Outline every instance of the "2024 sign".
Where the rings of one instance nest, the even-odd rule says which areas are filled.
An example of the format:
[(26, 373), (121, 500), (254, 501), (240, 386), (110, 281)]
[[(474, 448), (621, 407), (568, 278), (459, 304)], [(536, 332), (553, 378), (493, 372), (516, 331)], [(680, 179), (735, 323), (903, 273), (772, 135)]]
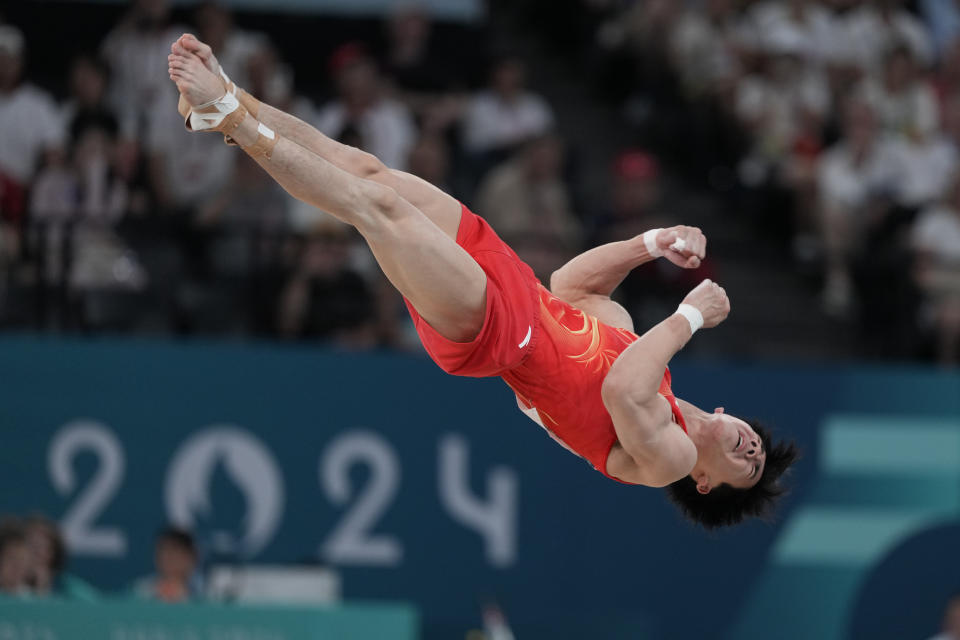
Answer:
[[(176, 449), (167, 468), (164, 486), (164, 502), (168, 521), (190, 529), (198, 512), (210, 509), (209, 489), (212, 472), (220, 464), (247, 500), (246, 532), (238, 538), (234, 533), (220, 532), (217, 546), (251, 558), (270, 543), (281, 523), (286, 499), (284, 480), (272, 451), (252, 433), (235, 425), (217, 424), (196, 431)], [(405, 548), (398, 536), (373, 532), (377, 522), (393, 503), (400, 487), (401, 465), (394, 447), (378, 433), (363, 429), (353, 429), (338, 434), (321, 452), (318, 463), (319, 487), (331, 504), (347, 510), (319, 546), (318, 553), (328, 563), (341, 566), (391, 567), (401, 564)], [(124, 530), (96, 522), (123, 486), (127, 458), (122, 444), (108, 426), (96, 420), (71, 421), (55, 433), (48, 447), (47, 464), (51, 484), (62, 497), (74, 498), (61, 519), (61, 526), (72, 554), (114, 557), (126, 555), (127, 539)], [(517, 553), (517, 523), (519, 484), (515, 470), (497, 466), (486, 474), (486, 499), (471, 494), (469, 483), (469, 446), (464, 436), (446, 433), (438, 442), (437, 473), (438, 498), (446, 514), (454, 521), (481, 535), (486, 561), (499, 569), (514, 565)], [(88, 484), (81, 487), (74, 472), (74, 460), (82, 453), (94, 453), (98, 467)], [(360, 488), (351, 486), (349, 471), (359, 464), (369, 468), (369, 480)]]

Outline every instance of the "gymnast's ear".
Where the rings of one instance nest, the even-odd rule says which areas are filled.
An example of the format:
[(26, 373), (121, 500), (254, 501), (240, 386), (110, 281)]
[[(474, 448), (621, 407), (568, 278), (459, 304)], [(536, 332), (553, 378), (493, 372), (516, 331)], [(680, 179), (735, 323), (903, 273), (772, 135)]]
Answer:
[(705, 472), (701, 472), (694, 477), (697, 486), (697, 490), (700, 494), (705, 495), (709, 493), (712, 488), (708, 474)]

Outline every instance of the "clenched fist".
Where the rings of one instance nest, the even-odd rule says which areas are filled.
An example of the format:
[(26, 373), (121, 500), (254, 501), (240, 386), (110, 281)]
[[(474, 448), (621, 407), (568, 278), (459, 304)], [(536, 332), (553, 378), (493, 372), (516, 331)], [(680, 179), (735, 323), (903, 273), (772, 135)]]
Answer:
[(708, 279), (702, 282), (687, 295), (683, 302), (692, 306), (699, 310), (703, 316), (705, 328), (711, 328), (720, 324), (728, 315), (730, 311), (730, 303), (724, 289), (717, 284)]
[(656, 245), (662, 252), (664, 257), (681, 268), (693, 269), (698, 268), (705, 256), (707, 240), (699, 228), (680, 225), (660, 230), (656, 237)]

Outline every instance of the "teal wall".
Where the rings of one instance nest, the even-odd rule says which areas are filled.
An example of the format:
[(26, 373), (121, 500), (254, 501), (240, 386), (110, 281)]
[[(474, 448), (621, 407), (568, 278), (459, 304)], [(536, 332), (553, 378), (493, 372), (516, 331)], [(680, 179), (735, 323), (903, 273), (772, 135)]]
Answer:
[(681, 521), (660, 491), (614, 484), (554, 443), (516, 410), (508, 388), (500, 381), (447, 377), (428, 361), (414, 356), (341, 353), (306, 347), (0, 337), (0, 512), (41, 510), (62, 520), (75, 547), (71, 570), (109, 589), (119, 590), (151, 569), (152, 535), (166, 520), (183, 520), (198, 531), (208, 559), (263, 562), (322, 561), (341, 570), (347, 598), (412, 601), (419, 609), (426, 639), (459, 637), (479, 621), (480, 602), (493, 597), (503, 605), (519, 638), (751, 638), (757, 628), (776, 628), (775, 638), (923, 638), (935, 632), (945, 597), (960, 587), (960, 377), (930, 370), (676, 362), (672, 366), (677, 395), (705, 407), (723, 406), (734, 415), (762, 418), (799, 441), (805, 451), (793, 477), (794, 489), (775, 524), (753, 523), (709, 536)]

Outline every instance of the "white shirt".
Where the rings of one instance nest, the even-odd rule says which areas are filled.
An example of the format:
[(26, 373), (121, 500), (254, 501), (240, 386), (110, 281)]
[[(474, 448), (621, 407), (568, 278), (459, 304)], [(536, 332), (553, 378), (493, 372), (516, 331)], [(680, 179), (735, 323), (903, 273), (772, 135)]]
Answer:
[(957, 149), (951, 141), (944, 136), (935, 134), (918, 140), (901, 137), (893, 141), (891, 148), (897, 167), (897, 201), (906, 206), (922, 206), (940, 200), (947, 192), (960, 165)]
[(911, 244), (916, 249), (928, 252), (934, 255), (937, 259), (945, 262), (960, 263), (960, 213), (954, 209), (945, 205), (939, 205), (925, 210), (914, 223), (911, 233)]
[(670, 47), (674, 62), (678, 67), (687, 87), (695, 92), (706, 89), (716, 82), (734, 77), (739, 73), (740, 65), (732, 49), (732, 43), (736, 36), (734, 23), (716, 24), (697, 11), (688, 11), (677, 21), (670, 36)]
[(64, 128), (55, 103), (48, 94), (30, 84), (22, 84), (9, 94), (0, 93), (0, 170), (24, 185), (32, 179), (42, 154), (45, 150), (62, 146), (65, 138)]
[(109, 33), (103, 43), (100, 52), (111, 68), (111, 80), (109, 101), (120, 122), (122, 135), (136, 139), (142, 133), (144, 124), (143, 119), (153, 114), (158, 103), (169, 102), (176, 104), (177, 96), (175, 87), (169, 78), (167, 57), (172, 43), (188, 29), (172, 26), (159, 32), (155, 31), (140, 32), (124, 24)]
[(161, 104), (153, 111), (146, 137), (146, 148), (149, 154), (157, 154), (162, 157), (166, 184), (175, 205), (184, 207), (194, 205), (212, 196), (227, 185), (233, 174), (238, 149), (225, 145), (222, 135), (207, 132), (191, 133), (185, 129), (183, 119), (176, 110), (175, 103)]
[(846, 59), (869, 70), (875, 70), (882, 66), (884, 54), (898, 43), (905, 43), (922, 66), (930, 66), (934, 60), (935, 53), (932, 39), (920, 21), (907, 11), (897, 11), (888, 23), (876, 8), (867, 3), (848, 15), (844, 22), (845, 36), (838, 40), (845, 44)]
[(481, 152), (518, 143), (534, 136), (545, 133), (553, 126), (553, 112), (541, 97), (531, 93), (523, 93), (513, 101), (507, 103), (492, 91), (483, 91), (476, 95), (469, 104), (464, 123), (465, 147), (472, 152)]
[(900, 93), (895, 94), (888, 91), (884, 84), (872, 79), (866, 79), (861, 84), (857, 92), (876, 110), (879, 121), (887, 133), (908, 134), (916, 132), (928, 134), (936, 130), (940, 124), (939, 106), (934, 91), (927, 82), (917, 81)]
[(832, 13), (817, 4), (811, 3), (807, 4), (800, 18), (796, 19), (786, 2), (779, 0), (769, 0), (752, 9), (752, 16), (761, 44), (764, 48), (776, 50), (776, 41), (783, 39), (795, 42), (798, 46), (798, 51), (805, 59), (815, 62), (826, 61), (832, 52), (839, 23)]
[(854, 209), (867, 203), (868, 199), (890, 190), (896, 177), (897, 163), (889, 142), (885, 140), (878, 140), (865, 158), (857, 162), (847, 144), (842, 142), (830, 148), (819, 160), (817, 170), (817, 185), (821, 201), (830, 208)]
[[(416, 130), (411, 116), (407, 108), (399, 102), (388, 99), (382, 99), (363, 113), (356, 125), (369, 153), (373, 154), (389, 167), (400, 170), (405, 170), (410, 152), (416, 140)], [(348, 124), (348, 113), (343, 103), (338, 100), (326, 105), (321, 109), (316, 122), (316, 128), (333, 139), (337, 139)]]

